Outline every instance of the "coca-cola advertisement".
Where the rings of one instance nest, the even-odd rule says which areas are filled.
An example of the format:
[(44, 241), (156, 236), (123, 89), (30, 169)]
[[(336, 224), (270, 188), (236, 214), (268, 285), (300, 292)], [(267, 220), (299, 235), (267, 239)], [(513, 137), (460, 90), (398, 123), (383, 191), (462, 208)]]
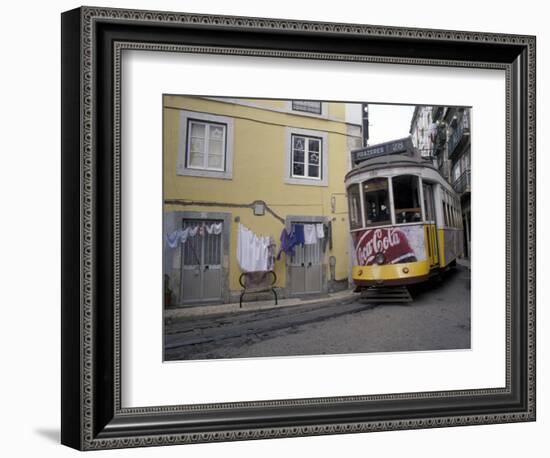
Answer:
[(354, 232), (353, 236), (356, 260), (359, 265), (371, 265), (375, 263), (375, 258), (378, 253), (384, 254), (385, 260), (384, 264), (391, 264), (420, 261), (425, 260), (426, 254), (423, 233), (423, 229), (421, 225), (415, 226), (405, 226), (398, 228), (394, 227), (386, 228), (377, 228)]

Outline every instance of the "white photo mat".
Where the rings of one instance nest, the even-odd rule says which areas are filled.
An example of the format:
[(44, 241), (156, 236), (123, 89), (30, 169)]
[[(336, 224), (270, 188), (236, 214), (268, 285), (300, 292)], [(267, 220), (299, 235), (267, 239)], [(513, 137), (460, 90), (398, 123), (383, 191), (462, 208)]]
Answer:
[[(505, 73), (499, 70), (380, 64), (132, 51), (124, 51), (122, 61), (122, 232), (121, 389), (122, 407), (134, 407), (301, 398), (505, 387)], [(162, 363), (162, 170), (162, 95), (166, 93), (258, 98), (309, 99), (382, 103), (471, 106), (472, 232), (472, 253), (471, 350), (413, 352), (217, 360)]]

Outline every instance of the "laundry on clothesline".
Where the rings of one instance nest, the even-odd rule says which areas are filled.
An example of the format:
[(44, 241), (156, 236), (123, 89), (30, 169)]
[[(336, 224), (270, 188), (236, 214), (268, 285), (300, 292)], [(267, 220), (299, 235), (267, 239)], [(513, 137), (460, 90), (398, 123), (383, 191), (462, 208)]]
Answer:
[(276, 244), (272, 237), (266, 236), (259, 236), (243, 225), (239, 223), (237, 238), (237, 261), (242, 271), (247, 272), (266, 271), (273, 270), (275, 261), (275, 256)]
[(320, 239), (324, 239), (325, 237), (324, 233), (325, 231), (324, 224), (318, 223), (316, 224), (315, 225), (317, 234), (317, 238)]
[(295, 225), (292, 225), (290, 231), (287, 231), (286, 228), (283, 228), (280, 236), (280, 240), (281, 244), (277, 257), (278, 261), (280, 259), (283, 252), (289, 256), (294, 256), (295, 252), (295, 247), (299, 245), (295, 229)]
[(289, 231), (284, 227), (280, 237), (281, 245), (277, 258), (279, 260), (283, 252), (290, 256), (295, 256), (295, 246), (316, 244), (319, 240), (325, 239), (325, 225), (321, 223), (317, 223), (313, 224), (292, 224)]
[(324, 225), (321, 223), (314, 224), (304, 224), (304, 236), (306, 245), (315, 244), (320, 240), (325, 239), (325, 234)]
[(222, 232), (223, 224), (224, 223), (220, 222), (219, 223), (205, 224), (186, 227), (185, 229), (178, 229), (166, 235), (166, 242), (169, 248), (175, 249), (178, 245), (186, 243), (188, 237), (203, 236), (206, 234), (218, 235)]
[(304, 244), (309, 245), (316, 244), (317, 242), (317, 233), (315, 225), (311, 224), (306, 224), (302, 227), (304, 227)]

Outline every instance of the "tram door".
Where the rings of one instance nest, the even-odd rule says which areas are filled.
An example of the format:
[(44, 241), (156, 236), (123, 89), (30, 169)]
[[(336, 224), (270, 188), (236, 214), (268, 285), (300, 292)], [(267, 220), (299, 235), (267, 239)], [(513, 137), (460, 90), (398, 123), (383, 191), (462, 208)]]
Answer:
[(317, 240), (316, 244), (301, 245), (295, 247), (295, 255), (291, 257), (289, 267), (289, 273), (291, 280), (290, 294), (309, 294), (322, 292), (322, 258), (323, 260), (322, 240)]
[(427, 254), (430, 261), (430, 265), (434, 266), (439, 264), (436, 221), (435, 210), (435, 203), (434, 198), (433, 185), (429, 183), (423, 183), (424, 206), (426, 222), (426, 234)]
[(183, 229), (189, 228), (193, 229), (199, 227), (196, 235), (188, 237), (186, 241), (182, 246), (182, 276), (180, 296), (185, 303), (217, 300), (221, 299), (222, 287), (222, 271), (221, 267), (222, 253), (222, 235), (211, 233), (200, 229), (206, 224), (218, 223), (222, 221), (208, 220), (183, 220)]

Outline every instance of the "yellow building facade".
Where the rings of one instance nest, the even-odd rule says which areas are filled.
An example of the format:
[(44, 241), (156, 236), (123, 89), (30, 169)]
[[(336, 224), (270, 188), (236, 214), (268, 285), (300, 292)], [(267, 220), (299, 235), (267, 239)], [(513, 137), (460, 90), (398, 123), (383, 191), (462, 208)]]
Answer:
[(273, 267), (280, 296), (285, 297), (324, 293), (339, 288), (347, 287), (350, 273), (348, 213), (344, 177), (350, 168), (350, 149), (361, 147), (361, 106), (356, 104), (257, 99), (242, 99), (165, 95), (163, 101), (164, 232), (167, 236), (177, 230), (200, 227), (198, 235), (174, 246), (164, 245), (164, 276), (166, 305), (176, 306), (189, 304), (231, 302), (238, 298), (241, 288), (239, 281), (242, 271), (236, 258), (239, 223), (259, 236), (273, 237), (279, 250), (282, 230), (294, 224), (322, 224), (326, 235), (316, 247), (298, 247), (295, 257), (283, 253)]

